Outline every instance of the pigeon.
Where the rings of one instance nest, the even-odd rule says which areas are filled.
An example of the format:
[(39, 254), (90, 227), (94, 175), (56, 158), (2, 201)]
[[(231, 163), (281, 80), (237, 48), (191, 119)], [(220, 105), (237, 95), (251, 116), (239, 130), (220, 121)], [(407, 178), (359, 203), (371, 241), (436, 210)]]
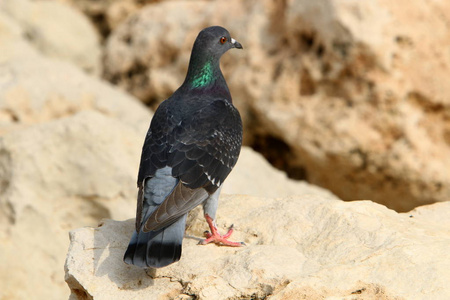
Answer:
[(224, 27), (214, 26), (203, 29), (198, 35), (193, 46), (186, 78), (182, 85), (167, 99), (160, 104), (153, 117), (143, 145), (137, 183), (138, 187), (137, 208), (135, 230), (124, 256), (125, 263), (144, 268), (161, 268), (180, 260), (186, 220), (189, 211), (202, 204), (205, 218), (210, 228), (205, 234), (206, 239), (201, 240), (200, 244), (212, 243), (237, 247), (246, 244), (227, 240), (233, 232), (232, 225), (226, 234), (222, 235), (218, 232), (215, 221), (219, 195), (223, 183), (237, 162), (242, 143), (242, 122), (238, 110), (233, 106), (230, 92), (220, 68), (220, 57), (231, 48), (243, 49), (242, 45), (230, 36), (229, 32)]

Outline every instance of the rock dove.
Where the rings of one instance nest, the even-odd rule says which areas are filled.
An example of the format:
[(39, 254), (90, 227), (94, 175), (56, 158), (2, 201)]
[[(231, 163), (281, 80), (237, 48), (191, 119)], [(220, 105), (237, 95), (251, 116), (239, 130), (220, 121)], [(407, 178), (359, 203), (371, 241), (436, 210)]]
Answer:
[(217, 26), (204, 28), (196, 38), (191, 54), (188, 71), (184, 83), (175, 91), (173, 95), (161, 103), (154, 115), (143, 146), (137, 184), (139, 189), (138, 194), (135, 230), (124, 256), (125, 263), (145, 268), (149, 267), (160, 268), (180, 260), (187, 213), (200, 204), (203, 204), (204, 215), (211, 231), (205, 233), (206, 239), (199, 244), (213, 243), (230, 246), (241, 246), (245, 243), (227, 241), (233, 230), (231, 226), (226, 235), (220, 235), (215, 224), (215, 218), (221, 186), (237, 161), (242, 143), (242, 121), (239, 113), (233, 105), (230, 92), (220, 69), (220, 58), (228, 50), (233, 48), (242, 49), (242, 45), (231, 37), (227, 29)]

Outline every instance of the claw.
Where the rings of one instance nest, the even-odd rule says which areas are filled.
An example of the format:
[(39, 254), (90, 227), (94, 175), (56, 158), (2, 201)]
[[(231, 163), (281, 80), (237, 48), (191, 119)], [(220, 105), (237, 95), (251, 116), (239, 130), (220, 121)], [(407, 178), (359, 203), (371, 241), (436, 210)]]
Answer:
[(227, 240), (231, 235), (233, 233), (234, 229), (233, 230), (234, 225), (231, 225), (228, 230), (226, 234), (223, 235), (219, 234), (217, 227), (215, 225), (213, 220), (209, 215), (205, 214), (205, 218), (210, 228), (211, 232), (207, 231), (204, 232), (204, 237), (205, 235), (206, 239), (200, 241), (199, 244), (204, 245), (211, 243), (214, 243), (220, 245), (235, 247), (240, 247), (245, 245), (245, 243), (243, 242), (234, 242)]

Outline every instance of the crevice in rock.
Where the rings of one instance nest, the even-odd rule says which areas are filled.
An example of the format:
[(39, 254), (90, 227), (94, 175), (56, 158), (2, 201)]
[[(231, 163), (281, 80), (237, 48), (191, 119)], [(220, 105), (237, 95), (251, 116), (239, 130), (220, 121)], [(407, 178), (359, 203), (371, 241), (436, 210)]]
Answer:
[[(419, 107), (422, 110), (427, 113), (444, 113), (449, 111), (450, 107), (450, 106), (439, 103), (434, 102), (430, 99), (421, 93), (419, 92), (413, 91), (409, 93), (408, 93), (407, 97), (408, 101)], [(450, 112), (448, 116), (449, 118), (450, 116)]]
[(91, 18), (92, 22), (95, 26), (99, 32), (101, 37), (102, 37), (102, 43), (106, 42), (106, 38), (110, 35), (111, 31), (110, 26), (109, 28), (108, 22), (105, 15), (103, 13), (99, 14), (95, 14), (88, 16)]
[(274, 136), (270, 134), (266, 134), (256, 133), (253, 137), (249, 145), (251, 147), (256, 151), (262, 154), (272, 165), (278, 169), (285, 171), (290, 178), (300, 180), (307, 180), (307, 174), (306, 169), (299, 165), (294, 162), (298, 161), (295, 158), (295, 151), (286, 143), (281, 139)]
[(71, 290), (72, 294), (70, 298), (70, 299), (83, 300), (91, 300), (95, 299), (93, 297), (82, 285), (74, 276), (68, 276), (65, 281), (67, 283)]
[(72, 289), (72, 291), (75, 295), (78, 300), (93, 300), (93, 297), (87, 293), (87, 291), (83, 289)]
[(0, 195), (4, 195), (7, 191), (9, 187), (12, 174), (11, 173), (12, 167), (12, 163), (11, 156), (10, 152), (5, 149), (0, 149)]
[(302, 96), (306, 96), (313, 95), (316, 91), (315, 83), (314, 82), (312, 78), (308, 69), (304, 68), (303, 68), (301, 72), (300, 83), (300, 95)]
[(305, 52), (311, 50), (315, 43), (316, 35), (314, 32), (301, 32), (299, 35), (299, 40), (301, 48), (303, 48), (303, 49)]

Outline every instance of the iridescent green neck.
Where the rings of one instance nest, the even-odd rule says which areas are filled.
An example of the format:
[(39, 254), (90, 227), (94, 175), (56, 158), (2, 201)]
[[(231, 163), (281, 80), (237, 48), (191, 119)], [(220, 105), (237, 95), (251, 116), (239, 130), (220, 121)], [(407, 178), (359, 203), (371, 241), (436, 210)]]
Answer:
[(192, 79), (191, 83), (191, 87), (194, 88), (198, 88), (210, 85), (214, 80), (215, 75), (214, 77), (213, 67), (211, 62), (206, 62), (202, 68), (197, 72), (196, 73)]
[(231, 96), (229, 90), (219, 66), (219, 61), (216, 57), (209, 58), (205, 58), (201, 56), (192, 56), (190, 62), (185, 81), (180, 88), (176, 92), (179, 97), (184, 97), (189, 94), (203, 93), (208, 89), (208, 95), (212, 97), (220, 97), (229, 100), (231, 103)]

